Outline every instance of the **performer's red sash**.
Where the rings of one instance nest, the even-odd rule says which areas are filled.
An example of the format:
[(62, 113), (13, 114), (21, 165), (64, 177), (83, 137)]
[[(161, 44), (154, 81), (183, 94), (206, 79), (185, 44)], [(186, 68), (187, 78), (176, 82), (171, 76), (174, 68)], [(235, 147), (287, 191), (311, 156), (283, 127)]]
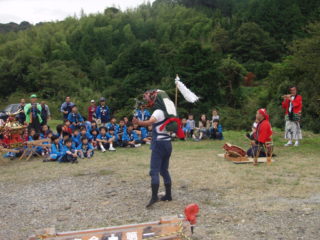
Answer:
[(178, 128), (176, 134), (178, 138), (183, 139), (185, 138), (185, 135), (182, 128), (182, 124), (181, 119), (177, 118), (171, 118), (167, 119), (160, 127), (160, 130), (163, 131), (166, 126), (170, 123), (172, 122), (176, 122), (178, 126)]

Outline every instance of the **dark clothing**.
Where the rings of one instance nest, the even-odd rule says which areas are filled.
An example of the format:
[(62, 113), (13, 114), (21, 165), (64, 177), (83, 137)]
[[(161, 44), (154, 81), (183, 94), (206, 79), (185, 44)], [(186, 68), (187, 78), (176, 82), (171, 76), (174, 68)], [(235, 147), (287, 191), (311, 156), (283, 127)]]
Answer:
[(32, 119), (32, 121), (28, 126), (28, 130), (30, 131), (31, 129), (35, 129), (36, 133), (40, 133), (41, 129), (41, 122), (40, 124), (39, 119), (40, 118), (36, 117)]
[(69, 112), (66, 114), (63, 113), (63, 118), (64, 120), (68, 118), (68, 116), (71, 111), (73, 106), (74, 106), (74, 103), (70, 102), (69, 103), (65, 102), (61, 105), (61, 109), (60, 107), (61, 112), (65, 111)]
[(23, 125), (26, 120), (26, 116), (24, 112), (24, 106), (20, 105), (18, 109), (18, 110), (22, 110), (23, 111), (19, 113), (16, 118), (17, 118), (18, 122)]
[(152, 133), (153, 137), (151, 147), (152, 152), (151, 155), (150, 168), (151, 184), (159, 184), (160, 182), (159, 174), (163, 177), (164, 183), (165, 184), (171, 184), (171, 178), (168, 170), (169, 166), (169, 162), (172, 150), (172, 144), (170, 140), (170, 136), (163, 136), (167, 138), (165, 138), (161, 140), (158, 140), (158, 136), (161, 135), (168, 135), (162, 133), (162, 134), (157, 132), (157, 127), (165, 122), (165, 120), (160, 122), (153, 124), (153, 129)]
[(153, 145), (152, 150), (150, 168), (151, 183), (154, 184), (158, 184), (160, 183), (159, 174), (163, 177), (164, 181), (164, 184), (171, 184), (171, 178), (168, 170), (169, 166), (169, 162), (172, 150), (172, 145), (171, 141), (155, 141), (151, 144)]
[(48, 114), (47, 110), (44, 105), (43, 107), (42, 105), (41, 113), (40, 113), (42, 120), (42, 125), (46, 125), (47, 124)]
[[(249, 157), (253, 157), (254, 159), (258, 153), (259, 146), (257, 145), (255, 146), (251, 147), (253, 148), (248, 149), (247, 154)], [(256, 157), (267, 157), (266, 156), (266, 154), (262, 146), (260, 146), (261, 150), (260, 148), (260, 152), (259, 156)]]

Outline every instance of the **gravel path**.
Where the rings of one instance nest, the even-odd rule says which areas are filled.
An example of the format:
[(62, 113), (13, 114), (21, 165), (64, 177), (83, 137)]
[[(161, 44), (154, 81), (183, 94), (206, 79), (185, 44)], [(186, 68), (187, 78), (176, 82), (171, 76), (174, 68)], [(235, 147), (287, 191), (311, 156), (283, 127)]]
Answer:
[[(257, 201), (227, 200), (221, 189), (214, 192), (207, 189), (194, 189), (186, 182), (180, 182), (175, 185), (174, 196), (178, 200), (168, 203), (160, 203), (150, 210), (143, 208), (150, 195), (148, 183), (142, 180), (128, 183), (124, 181), (119, 181), (111, 175), (105, 176), (97, 176), (91, 174), (81, 176), (63, 177), (58, 179), (26, 184), (0, 183), (0, 220), (0, 240), (8, 239), (12, 240), (25, 239), (37, 229), (55, 226), (58, 231), (74, 230), (158, 220), (161, 216), (178, 214), (183, 212), (184, 206), (192, 202), (198, 202), (202, 208), (194, 239), (319, 239), (320, 233), (320, 194), (305, 199), (265, 198)], [(273, 210), (276, 205), (281, 209), (282, 205), (287, 206), (281, 210)]]

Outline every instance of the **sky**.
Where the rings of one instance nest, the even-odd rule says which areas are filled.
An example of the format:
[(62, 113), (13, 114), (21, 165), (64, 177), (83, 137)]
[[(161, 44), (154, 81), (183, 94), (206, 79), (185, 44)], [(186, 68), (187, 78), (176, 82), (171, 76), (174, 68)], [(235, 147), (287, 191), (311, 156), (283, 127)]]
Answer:
[(94, 13), (103, 12), (105, 8), (114, 6), (120, 8), (121, 10), (125, 10), (129, 8), (134, 8), (145, 2), (152, 2), (155, 0), (0, 0), (0, 23), (5, 23), (14, 22), (19, 23), (22, 21), (27, 21), (33, 24), (40, 22), (62, 20), (69, 16), (80, 15), (81, 9), (83, 9), (86, 14)]

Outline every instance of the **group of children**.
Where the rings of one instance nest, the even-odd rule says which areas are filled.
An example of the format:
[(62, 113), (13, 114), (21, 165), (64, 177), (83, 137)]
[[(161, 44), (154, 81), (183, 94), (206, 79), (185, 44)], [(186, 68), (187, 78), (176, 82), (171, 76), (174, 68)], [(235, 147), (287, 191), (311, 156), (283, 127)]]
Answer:
[(223, 140), (223, 131), (222, 126), (220, 123), (220, 117), (217, 110), (213, 109), (215, 110), (212, 110), (212, 119), (208, 120), (205, 114), (202, 114), (199, 120), (198, 125), (196, 125), (193, 114), (189, 114), (187, 119), (185, 118), (182, 119), (183, 128), (186, 138), (191, 138), (195, 141), (199, 141), (203, 139), (208, 139)]
[[(54, 133), (47, 124), (42, 124), (40, 134), (35, 129), (29, 128), (27, 141), (47, 140), (36, 146), (36, 152), (45, 158), (44, 162), (48, 162), (52, 161), (77, 163), (79, 158), (90, 158), (94, 155), (94, 151), (98, 150), (102, 152), (111, 151), (115, 151), (119, 147), (127, 147), (134, 148), (139, 147), (143, 144), (151, 144), (152, 138), (152, 125), (146, 128), (135, 125), (129, 121), (126, 116), (118, 122), (115, 117), (108, 117), (108, 123), (101, 118), (96, 118), (96, 115), (86, 121), (78, 111), (77, 107), (73, 104), (70, 108), (70, 113), (64, 112), (64, 124), (59, 124), (56, 128), (56, 133)], [(183, 129), (186, 137), (198, 141), (207, 138), (223, 140), (222, 128), (217, 110), (212, 110), (212, 120), (208, 121), (205, 114), (201, 115), (198, 125), (196, 125), (193, 114), (189, 114), (187, 119), (185, 118), (182, 119)], [(143, 120), (147, 120), (152, 116), (142, 105), (141, 108), (136, 110), (134, 117)], [(102, 104), (106, 99), (101, 99)], [(103, 112), (101, 109), (97, 112)]]
[(33, 141), (43, 139), (47, 139), (49, 140), (36, 149), (37, 153), (47, 157), (44, 162), (52, 161), (78, 163), (77, 158), (90, 158), (94, 155), (94, 151), (98, 150), (102, 152), (109, 151), (116, 151), (116, 147), (127, 147), (134, 148), (139, 147), (143, 144), (151, 144), (152, 136), (152, 126), (144, 128), (127, 121), (127, 118), (120, 120), (118, 124), (115, 117), (112, 117), (107, 124), (100, 124), (100, 127), (94, 120), (90, 122), (85, 122), (75, 127), (69, 119), (65, 119), (63, 125), (58, 125), (56, 134), (53, 133), (47, 125), (43, 125), (39, 135), (33, 128), (29, 131), (28, 141)]

